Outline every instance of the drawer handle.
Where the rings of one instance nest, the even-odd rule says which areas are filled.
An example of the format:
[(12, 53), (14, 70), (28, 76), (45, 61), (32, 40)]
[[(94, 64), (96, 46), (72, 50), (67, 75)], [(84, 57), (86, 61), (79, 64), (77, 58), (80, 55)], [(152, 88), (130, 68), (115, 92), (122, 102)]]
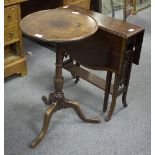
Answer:
[(7, 18), (9, 21), (13, 18), (12, 17), (11, 15), (8, 15)]
[(12, 32), (11, 33), (10, 31), (9, 36), (11, 39), (14, 35), (14, 33)]

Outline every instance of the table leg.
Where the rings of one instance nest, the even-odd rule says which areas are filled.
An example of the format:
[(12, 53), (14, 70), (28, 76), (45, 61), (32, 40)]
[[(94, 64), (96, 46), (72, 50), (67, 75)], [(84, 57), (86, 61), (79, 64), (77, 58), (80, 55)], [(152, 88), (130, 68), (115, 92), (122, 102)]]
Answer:
[(110, 109), (107, 116), (106, 115), (105, 121), (109, 121), (111, 118), (115, 108), (116, 104), (117, 93), (119, 86), (119, 78), (120, 80), (119, 75), (115, 74), (114, 86), (113, 89), (112, 102), (110, 108)]
[(126, 89), (122, 96), (122, 102), (124, 107), (127, 107), (127, 101), (126, 100), (128, 89), (131, 72), (132, 64), (131, 60), (128, 65), (127, 70), (126, 69), (127, 74), (124, 84), (124, 86)]
[(44, 121), (43, 126), (43, 127), (40, 133), (37, 137), (31, 144), (30, 146), (33, 148), (37, 146), (40, 143), (47, 131), (52, 114), (58, 110), (65, 108), (73, 108), (77, 114), (80, 118), (81, 119), (86, 122), (91, 123), (100, 123), (100, 120), (98, 119), (90, 119), (86, 118), (81, 109), (78, 102), (74, 101), (72, 101), (65, 99), (64, 95), (62, 91), (63, 85), (62, 68), (63, 60), (63, 56), (62, 52), (61, 47), (57, 46), (56, 51), (56, 67), (54, 80), (54, 84), (55, 92), (50, 94), (48, 100), (44, 95), (42, 98), (45, 103), (45, 104), (50, 105), (45, 113)]
[(40, 142), (44, 137), (46, 133), (49, 126), (49, 123), (52, 115), (56, 110), (56, 105), (58, 104), (54, 103), (52, 104), (48, 107), (48, 108), (45, 113), (43, 126), (42, 129), (39, 134), (36, 138), (37, 139), (34, 139), (30, 145), (31, 148), (35, 148)]
[(94, 119), (96, 118), (92, 119), (86, 118), (81, 109), (80, 106), (79, 102), (75, 101), (67, 100), (65, 102), (65, 107), (68, 108), (73, 108), (78, 116), (79, 116), (80, 119), (88, 123), (100, 123), (100, 120), (98, 118)]
[(106, 80), (105, 94), (104, 98), (103, 111), (104, 112), (106, 112), (107, 108), (108, 101), (110, 92), (110, 89), (112, 77), (112, 72), (108, 71), (107, 73)]
[[(75, 83), (79, 83), (78, 82), (80, 79), (80, 77), (76, 75), (75, 78), (75, 80), (76, 78)], [(76, 62), (76, 66), (80, 67), (80, 64)]]
[[(75, 74), (74, 75), (71, 71), (71, 74), (75, 80), (75, 84), (76, 82), (77, 84), (80, 79), (80, 77)], [(77, 61), (76, 64), (76, 66), (80, 67), (80, 65)], [(73, 63), (74, 60), (71, 58), (70, 57), (70, 61)]]

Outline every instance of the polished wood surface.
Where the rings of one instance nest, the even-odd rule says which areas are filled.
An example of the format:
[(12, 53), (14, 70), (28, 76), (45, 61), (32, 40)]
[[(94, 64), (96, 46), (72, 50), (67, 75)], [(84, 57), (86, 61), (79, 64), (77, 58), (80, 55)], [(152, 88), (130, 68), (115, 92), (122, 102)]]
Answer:
[(47, 105), (48, 105), (48, 107), (45, 113), (44, 121), (43, 126), (40, 132), (36, 138), (34, 139), (30, 145), (31, 148), (35, 148), (41, 141), (45, 135), (47, 131), (52, 114), (58, 110), (66, 108), (73, 108), (80, 119), (86, 122), (91, 123), (100, 123), (100, 119), (96, 118), (92, 119), (87, 118), (83, 113), (77, 101), (72, 101), (68, 99), (66, 99), (62, 90), (63, 88), (63, 80), (62, 71), (63, 59), (65, 55), (64, 50), (64, 46), (63, 48), (64, 42), (69, 43), (74, 41), (78, 41), (91, 36), (92, 35), (97, 31), (98, 27), (97, 23), (96, 22), (92, 17), (79, 13), (75, 11), (71, 11), (65, 8), (61, 8), (57, 9), (49, 10), (37, 12), (29, 15), (22, 20), (20, 25), (23, 32), (32, 39), (40, 41), (44, 43), (55, 43), (56, 51), (56, 67), (54, 81), (54, 85), (55, 91), (54, 93), (50, 93), (48, 98), (45, 96), (42, 97), (43, 102)]
[[(77, 79), (81, 78), (87, 81), (104, 90), (105, 90), (105, 94), (103, 108), (104, 113), (107, 111), (107, 107), (109, 96), (109, 94), (112, 94), (112, 101), (106, 117), (105, 116), (105, 121), (109, 121), (111, 118), (115, 108), (116, 104), (116, 100), (118, 96), (122, 95), (122, 102), (124, 107), (127, 107), (127, 95), (130, 77), (132, 65), (134, 63), (139, 65), (139, 62), (144, 32), (144, 28), (140, 26), (135, 25), (122, 21), (113, 19), (113, 18), (94, 12), (87, 10), (74, 6), (70, 6), (69, 9), (77, 11), (88, 15), (93, 17), (98, 22), (99, 28), (97, 32), (92, 36), (73, 45), (68, 45), (65, 47), (68, 54), (70, 58), (63, 63), (63, 68), (67, 70)], [(107, 76), (106, 81), (88, 71), (81, 66), (91, 69), (96, 70), (107, 71)], [(113, 85), (112, 83), (112, 74), (115, 74)], [(76, 63), (80, 64), (77, 67)]]
[[(136, 25), (123, 21), (115, 19), (113, 19), (113, 18), (99, 13), (81, 8), (77, 6), (71, 6), (67, 9), (69, 9), (80, 12), (93, 17), (97, 22), (99, 27), (99, 31), (104, 31), (100, 33), (108, 33), (108, 35), (117, 36), (115, 37), (120, 37), (126, 41), (127, 41), (128, 46), (132, 45), (133, 43), (135, 46), (135, 50), (133, 58), (133, 63), (138, 64), (139, 64), (139, 62), (141, 51), (143, 39), (144, 31), (145, 31), (143, 27), (138, 25)], [(103, 49), (101, 45), (100, 47), (96, 46), (101, 50)], [(101, 37), (102, 40), (104, 38), (102, 34), (102, 36), (98, 33)], [(94, 42), (95, 40), (97, 38), (94, 38)], [(93, 35), (92, 37), (94, 37)], [(92, 45), (91, 43), (90, 45)], [(115, 40), (114, 41), (115, 43)]]
[(33, 38), (41, 40), (47, 42), (61, 42), (76, 41), (87, 37), (93, 34), (97, 31), (98, 27), (97, 23), (96, 22), (92, 17), (88, 16), (85, 15), (78, 12), (69, 10), (70, 9), (62, 8), (48, 10), (40, 11), (24, 17), (21, 23), (21, 28), (24, 34), (25, 34)]
[[(119, 36), (117, 36), (106, 31), (98, 30), (93, 36), (84, 40), (79, 42), (78, 44), (72, 45), (71, 44), (66, 47), (68, 49), (67, 52), (70, 56), (72, 58), (82, 65), (90, 69), (99, 70), (108, 70), (113, 72), (117, 72), (117, 73), (121, 71), (121, 63), (122, 59), (121, 59), (124, 54), (122, 48), (123, 43), (124, 45), (123, 38)], [(87, 58), (89, 55), (89, 59)]]
[[(38, 29), (40, 26), (40, 24), (35, 25), (35, 29), (30, 28), (35, 23), (31, 18), (26, 18), (22, 20), (29, 19), (26, 23), (21, 23), (21, 27), (25, 34), (35, 41), (41, 41), (45, 44), (46, 43), (56, 43), (56, 68), (54, 80), (54, 84), (55, 92), (50, 94), (48, 98), (44, 96), (42, 98), (45, 104), (49, 106), (45, 114), (43, 127), (36, 139), (29, 145), (33, 148), (36, 147), (46, 134), (52, 114), (58, 110), (70, 107), (74, 109), (77, 114), (83, 121), (91, 123), (98, 123), (101, 121), (98, 119), (87, 119), (83, 114), (79, 106), (79, 103), (75, 101), (71, 101), (65, 98), (63, 92), (62, 93), (63, 84), (62, 67), (71, 72), (72, 76), (76, 77), (76, 82), (78, 82), (80, 77), (102, 89), (105, 90), (105, 94), (103, 106), (103, 110), (104, 112), (108, 111), (104, 121), (109, 121), (111, 118), (114, 112), (116, 104), (116, 100), (118, 96), (122, 95), (122, 103), (124, 107), (127, 107), (127, 95), (128, 89), (132, 66), (132, 63), (139, 64), (139, 62), (144, 32), (144, 28), (142, 27), (114, 19), (95, 12), (91, 11), (75, 6), (69, 6), (63, 10), (70, 12), (76, 12), (76, 15), (82, 14), (87, 15), (94, 18), (99, 26), (99, 30), (95, 33), (91, 30), (88, 35), (82, 35), (80, 41), (77, 36), (69, 35), (71, 38), (67, 40), (67, 44), (63, 44), (66, 43), (66, 37), (62, 36), (58, 41), (57, 37), (50, 35), (51, 30), (47, 29), (49, 34), (44, 39), (43, 36), (39, 37), (42, 29)], [(81, 66), (92, 69), (97, 70), (107, 71), (107, 76), (106, 80), (100, 78), (88, 71)], [(109, 110), (107, 107), (109, 98), (109, 94), (112, 94), (112, 100)], [(41, 27), (45, 24), (44, 28), (45, 28), (48, 20), (49, 23), (49, 17), (46, 22), (42, 22)], [(69, 56), (68, 60), (63, 61), (63, 58), (68, 55)], [(112, 85), (112, 76), (114, 73), (114, 81)], [(78, 41), (73, 43), (73, 41), (75, 37)], [(57, 27), (62, 26), (58, 21)], [(34, 17), (33, 14), (28, 17)], [(64, 24), (62, 17), (58, 20), (62, 20)], [(55, 33), (59, 38), (61, 36)], [(62, 10), (62, 8), (54, 10)], [(53, 39), (49, 39), (49, 35), (51, 38)], [(85, 36), (85, 39), (82, 38)], [(31, 23), (32, 25), (28, 25)], [(26, 28), (24, 27), (26, 24)], [(37, 36), (33, 36), (37, 34)]]
[(24, 55), (22, 50), (22, 39), (21, 32), (19, 27), (19, 23), (21, 18), (20, 9), (20, 3), (26, 1), (24, 0), (5, 0), (4, 3), (4, 74), (5, 78), (13, 74), (19, 74), (22, 76), (26, 75), (27, 70), (26, 69), (26, 63)]
[[(138, 33), (139, 32), (144, 31), (144, 28), (141, 26), (136, 25), (123, 21), (115, 19), (115, 21), (113, 18), (99, 13), (85, 9), (81, 8), (77, 6), (70, 6), (69, 9), (76, 11), (78, 11), (82, 13), (90, 16), (94, 18), (97, 22), (101, 30), (102, 29), (106, 31), (114, 34), (119, 35), (125, 38), (127, 38), (133, 36), (133, 35)], [(132, 29), (134, 30), (131, 30)]]

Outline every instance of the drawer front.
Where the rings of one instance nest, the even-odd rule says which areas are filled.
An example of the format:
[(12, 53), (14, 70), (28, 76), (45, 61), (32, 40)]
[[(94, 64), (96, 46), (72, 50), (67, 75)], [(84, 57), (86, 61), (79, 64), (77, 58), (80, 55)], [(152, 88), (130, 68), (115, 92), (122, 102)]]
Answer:
[(89, 4), (86, 0), (86, 2), (75, 4), (78, 6), (82, 7), (86, 9), (89, 9)]
[(20, 0), (4, 0), (4, 5), (10, 5), (19, 1)]
[(65, 5), (74, 4), (80, 3), (85, 1), (87, 0), (63, 0), (63, 4)]
[(8, 26), (14, 24), (18, 22), (20, 17), (19, 14), (19, 5), (12, 5), (14, 6), (5, 7), (4, 12), (4, 26)]
[(4, 5), (8, 5), (12, 3), (13, 0), (4, 0)]
[(25, 1), (27, 0), (4, 0), (4, 6), (12, 5), (18, 3), (20, 3)]
[(20, 33), (19, 26), (17, 25), (13, 25), (15, 26), (5, 27), (4, 34), (4, 41), (5, 45), (18, 41), (20, 38)]

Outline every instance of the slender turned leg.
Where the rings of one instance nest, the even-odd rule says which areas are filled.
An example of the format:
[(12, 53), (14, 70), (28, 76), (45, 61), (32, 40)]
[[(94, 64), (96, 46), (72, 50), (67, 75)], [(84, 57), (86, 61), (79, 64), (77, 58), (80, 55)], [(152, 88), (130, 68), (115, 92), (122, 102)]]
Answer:
[(82, 111), (78, 102), (77, 101), (73, 101), (67, 100), (65, 102), (65, 107), (68, 108), (73, 108), (78, 116), (79, 116), (80, 119), (86, 122), (91, 123), (100, 123), (100, 119), (97, 118), (91, 119), (86, 118)]
[[(80, 79), (80, 77), (76, 75), (75, 78), (76, 78), (75, 83), (79, 83), (78, 82)], [(76, 62), (76, 66), (80, 67), (80, 64)]]
[(127, 91), (125, 91), (122, 96), (122, 102), (124, 107), (127, 107), (128, 105), (126, 101), (127, 93)]
[[(79, 83), (78, 82), (80, 79), (80, 77), (75, 74), (71, 72), (71, 74), (73, 78), (74, 80), (75, 78), (75, 83)], [(76, 66), (80, 67), (80, 64), (76, 62)], [(71, 60), (73, 64), (74, 60), (71, 58), (70, 60)]]
[[(56, 93), (55, 98), (57, 99), (58, 103), (58, 109), (66, 108), (68, 107), (72, 107), (76, 112), (79, 117), (84, 121), (91, 123), (97, 123), (101, 122), (97, 119), (87, 119), (82, 112), (78, 103), (77, 102), (73, 102), (67, 101), (64, 99), (64, 96), (62, 91), (63, 85), (62, 68), (63, 61), (62, 59), (62, 55), (61, 48), (57, 47), (56, 58), (56, 75), (54, 81), (55, 91), (56, 89), (55, 95)], [(78, 63), (77, 65), (79, 65)]]
[(61, 49), (61, 47), (57, 46), (56, 47), (56, 66), (55, 73), (54, 84), (55, 92), (60, 93), (62, 93), (63, 83), (62, 71), (63, 59), (63, 55)]
[(124, 85), (126, 87), (126, 91), (123, 93), (122, 98), (122, 102), (124, 107), (127, 107), (127, 103), (126, 100), (128, 89), (130, 77), (132, 65), (132, 62), (131, 61), (128, 65), (126, 73), (127, 71), (127, 73)]
[(107, 108), (108, 101), (109, 97), (110, 89), (112, 76), (112, 72), (107, 71), (109, 72), (107, 72), (106, 81), (106, 85), (105, 92), (104, 101), (103, 108), (103, 112), (106, 112)]
[[(73, 78), (74, 79), (76, 75), (75, 74), (71, 72), (71, 74)], [(73, 63), (73, 59), (71, 57), (68, 61)]]
[(42, 129), (39, 134), (32, 142), (30, 145), (31, 148), (35, 148), (41, 141), (44, 137), (46, 133), (49, 126), (49, 124), (52, 114), (56, 111), (56, 107), (57, 105), (58, 104), (54, 103), (52, 104), (51, 104), (48, 108), (45, 113), (43, 126)]
[(119, 77), (116, 73), (115, 76), (114, 85), (113, 89), (112, 102), (110, 108), (110, 109), (107, 116), (106, 115), (105, 121), (109, 121), (111, 118), (115, 108), (116, 104), (117, 92), (119, 85)]

